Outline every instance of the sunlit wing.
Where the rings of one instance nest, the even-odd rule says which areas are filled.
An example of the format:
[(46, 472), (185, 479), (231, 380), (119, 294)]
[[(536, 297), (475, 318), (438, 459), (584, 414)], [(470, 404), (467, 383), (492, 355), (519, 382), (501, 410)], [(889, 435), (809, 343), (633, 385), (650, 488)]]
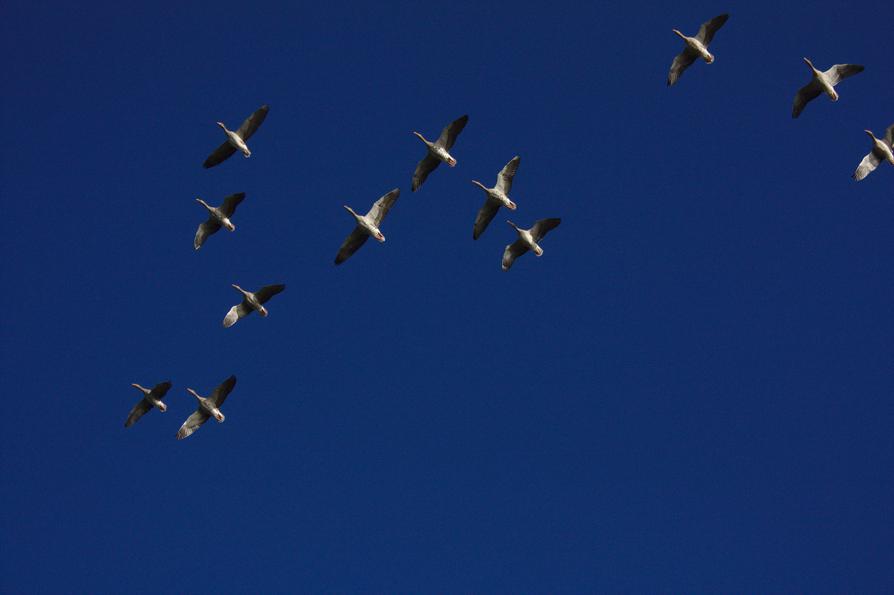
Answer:
[(516, 258), (517, 258), (525, 253), (529, 250), (526, 244), (520, 239), (518, 239), (513, 243), (505, 247), (504, 253), (502, 259), (502, 270), (507, 271), (510, 269)]
[(223, 326), (226, 328), (233, 326), (238, 320), (250, 314), (253, 310), (247, 302), (244, 299), (240, 304), (233, 306), (226, 315), (223, 321)]
[(269, 109), (268, 105), (263, 105), (245, 120), (236, 132), (245, 142), (253, 135), (263, 122), (267, 116)]
[(200, 407), (186, 419), (178, 431), (176, 436), (178, 440), (184, 439), (192, 434), (210, 418), (210, 414)]
[(514, 176), (520, 163), (520, 157), (516, 156), (505, 165), (498, 175), (496, 185), (496, 189), (502, 192), (508, 196), (510, 192)]
[(699, 54), (693, 50), (687, 45), (682, 52), (675, 57), (670, 68), (667, 80), (667, 85), (671, 86), (675, 84), (685, 70), (695, 61)]
[(876, 153), (875, 148), (873, 151), (866, 155), (859, 164), (852, 176), (856, 181), (862, 180), (878, 167), (881, 158)]
[(398, 198), (400, 193), (400, 188), (396, 188), (379, 198), (374, 204), (366, 216), (373, 221), (377, 228), (380, 226), (384, 218), (393, 206)]
[(449, 124), (443, 129), (441, 134), (435, 144), (436, 144), (448, 150), (452, 147), (456, 139), (467, 123), (469, 118), (468, 115), (464, 115)]
[(207, 238), (220, 230), (221, 226), (217, 220), (209, 216), (209, 219), (199, 225), (194, 240), (194, 249), (199, 250)]

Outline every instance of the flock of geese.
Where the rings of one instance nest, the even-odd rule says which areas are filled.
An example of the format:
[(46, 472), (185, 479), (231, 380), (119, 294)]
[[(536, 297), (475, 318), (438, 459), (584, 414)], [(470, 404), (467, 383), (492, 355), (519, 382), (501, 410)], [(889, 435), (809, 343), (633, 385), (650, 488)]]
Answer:
[[(335, 259), (336, 265), (346, 262), (371, 236), (379, 242), (386, 241), (380, 227), (400, 195), (400, 188), (395, 188), (378, 199), (364, 216), (345, 204), (344, 208), (354, 219), (355, 227), (341, 245)], [(436, 141), (430, 141), (418, 132), (412, 132), (426, 146), (426, 153), (413, 172), (411, 188), (413, 192), (418, 191), (430, 174), (442, 163), (454, 168), (458, 162), (450, 152), (468, 122), (467, 114), (446, 125)], [(667, 86), (675, 85), (683, 73), (700, 58), (710, 65), (716, 60), (708, 48), (718, 30), (728, 21), (729, 15), (723, 14), (703, 23), (694, 37), (687, 36), (676, 29), (671, 30), (685, 42), (684, 49), (673, 59), (667, 79)], [(808, 58), (802, 58), (811, 71), (811, 81), (797, 91), (793, 102), (792, 117), (797, 119), (809, 103), (824, 93), (833, 101), (838, 101), (839, 95), (835, 88), (842, 81), (863, 71), (863, 65), (837, 64), (824, 71), (818, 70)], [(518, 206), (509, 198), (513, 180), (521, 159), (515, 155), (499, 172), (492, 188), (476, 180), (471, 182), (485, 192), (485, 200), (477, 214), (473, 228), (473, 240), (482, 235), (501, 207), (514, 211)], [(248, 117), (236, 131), (229, 130), (223, 122), (217, 122), (227, 139), (211, 153), (203, 164), (204, 169), (217, 166), (239, 151), (248, 159), (252, 154), (247, 143), (266, 119), (270, 107), (265, 104)], [(197, 408), (183, 423), (176, 434), (177, 439), (187, 438), (213, 416), (219, 423), (225, 420), (220, 408), (236, 384), (236, 376), (229, 376), (206, 398), (191, 388), (186, 389), (197, 401)], [(531, 250), (538, 257), (544, 253), (540, 243), (547, 233), (561, 224), (559, 217), (536, 220), (531, 228), (525, 229), (506, 221), (517, 232), (517, 239), (504, 248), (501, 265), (508, 272), (517, 258)], [(208, 219), (199, 225), (194, 240), (194, 250), (199, 250), (208, 238), (223, 228), (233, 233), (236, 228), (232, 221), (237, 208), (245, 198), (245, 192), (227, 196), (219, 207), (213, 207), (200, 198), (195, 199), (208, 211)], [(230, 308), (222, 321), (227, 329), (256, 310), (262, 318), (268, 315), (265, 303), (286, 288), (284, 284), (267, 285), (253, 293), (233, 284), (243, 300)], [(872, 150), (861, 160), (852, 177), (858, 181), (864, 179), (884, 160), (894, 166), (894, 124), (887, 128), (884, 138), (876, 138), (871, 130), (865, 130), (872, 140)], [(154, 407), (164, 413), (167, 408), (163, 399), (173, 385), (169, 380), (148, 389), (138, 384), (131, 385), (143, 394), (131, 411), (124, 423), (128, 428)]]

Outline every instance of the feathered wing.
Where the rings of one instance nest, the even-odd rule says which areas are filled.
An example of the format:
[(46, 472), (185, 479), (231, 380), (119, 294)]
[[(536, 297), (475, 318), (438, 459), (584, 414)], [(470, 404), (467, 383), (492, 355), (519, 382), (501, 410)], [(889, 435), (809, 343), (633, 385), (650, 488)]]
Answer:
[(400, 192), (400, 188), (396, 188), (381, 197), (375, 202), (366, 216), (373, 221), (377, 228), (380, 226), (383, 220), (395, 203), (399, 196)]
[(153, 404), (148, 399), (142, 398), (131, 410), (124, 424), (124, 427), (130, 427), (146, 413), (153, 408)]
[(824, 76), (832, 86), (834, 86), (844, 79), (864, 71), (864, 65), (844, 64), (836, 64), (823, 73)]
[(873, 150), (863, 158), (852, 176), (856, 181), (860, 181), (866, 177), (877, 168), (880, 162), (880, 158), (876, 153), (874, 147)]
[(502, 259), (502, 271), (508, 271), (516, 259), (528, 251), (529, 249), (525, 243), (521, 239), (517, 239), (515, 242), (506, 246), (504, 252)]
[(236, 132), (245, 142), (253, 135), (263, 122), (267, 116), (269, 109), (269, 105), (263, 105), (245, 120)]
[(700, 41), (706, 46), (710, 44), (716, 32), (727, 22), (729, 15), (727, 14), (721, 14), (706, 22), (701, 25), (696, 37)]
[(508, 196), (511, 189), (514, 176), (520, 163), (520, 156), (516, 156), (509, 161), (499, 173), (496, 182), (496, 189), (502, 192)]
[(223, 326), (226, 328), (233, 326), (238, 320), (250, 314), (253, 310), (249, 304), (244, 299), (241, 303), (234, 306), (228, 311), (223, 321)]
[(234, 154), (236, 150), (235, 147), (230, 144), (229, 141), (225, 141), (209, 155), (203, 164), (203, 168), (211, 168), (221, 163)]
[(893, 124), (887, 128), (884, 139), (884, 142), (890, 147), (894, 146), (894, 124)]
[(499, 201), (495, 200), (488, 196), (477, 214), (473, 229), (473, 239), (477, 240), (498, 212), (500, 205)]
[(260, 289), (254, 294), (256, 298), (262, 305), (274, 296), (282, 292), (286, 288), (285, 284), (275, 284), (271, 285), (265, 286)]
[(209, 401), (217, 407), (221, 407), (229, 394), (235, 386), (237, 380), (234, 374), (232, 375), (219, 385), (208, 398)]
[(820, 95), (821, 91), (820, 85), (814, 78), (810, 82), (799, 90), (794, 99), (793, 106), (792, 117), (797, 118), (808, 103)]
[(418, 164), (414, 173), (412, 180), (412, 191), (415, 192), (425, 181), (430, 173), (436, 169), (441, 162), (429, 152)]
[(244, 192), (240, 192), (228, 196), (224, 199), (223, 203), (219, 209), (228, 219), (233, 216), (239, 204), (243, 201), (246, 196)]
[(469, 118), (468, 115), (464, 115), (449, 124), (442, 130), (441, 134), (435, 144), (444, 148), (449, 151), (454, 144), (456, 139), (467, 123)]
[(170, 381), (165, 381), (158, 384), (151, 389), (150, 394), (156, 399), (161, 400), (171, 388), (172, 384)]
[(341, 246), (335, 260), (336, 265), (340, 264), (345, 261), (359, 249), (368, 239), (369, 235), (358, 225), (346, 239)]
[(184, 439), (192, 434), (210, 418), (210, 415), (201, 406), (187, 418), (179, 429), (176, 436), (178, 440)]
[(210, 216), (207, 220), (199, 225), (194, 240), (194, 246), (195, 250), (199, 250), (207, 238), (207, 237), (215, 233), (220, 230), (221, 225), (217, 220)]
[(547, 235), (548, 232), (558, 226), (561, 222), (561, 218), (548, 218), (546, 219), (538, 220), (530, 230), (535, 242), (538, 242)]
[(682, 74), (696, 59), (698, 57), (698, 53), (687, 45), (680, 54), (675, 57), (670, 68), (667, 80), (667, 86), (671, 86), (675, 84)]

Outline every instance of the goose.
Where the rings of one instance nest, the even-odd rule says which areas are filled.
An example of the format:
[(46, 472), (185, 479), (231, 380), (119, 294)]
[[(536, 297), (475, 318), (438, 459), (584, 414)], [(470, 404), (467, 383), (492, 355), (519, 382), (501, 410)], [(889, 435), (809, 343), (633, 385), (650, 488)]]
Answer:
[(677, 29), (672, 29), (673, 33), (682, 38), (686, 45), (681, 53), (677, 55), (671, 65), (667, 80), (667, 85), (671, 86), (675, 84), (685, 70), (699, 57), (703, 58), (706, 63), (710, 64), (714, 62), (714, 57), (707, 49), (715, 34), (726, 22), (729, 18), (729, 14), (721, 14), (708, 21), (703, 23), (695, 37), (688, 37), (684, 35)]
[(473, 239), (477, 240), (487, 227), (496, 214), (500, 206), (504, 206), (510, 210), (516, 210), (516, 204), (508, 197), (514, 176), (520, 163), (520, 157), (515, 155), (503, 168), (499, 173), (494, 188), (488, 188), (475, 179), (471, 182), (481, 188), (486, 194), (486, 200), (478, 212), (473, 229)]
[(195, 250), (199, 250), (208, 236), (212, 235), (218, 231), (222, 226), (232, 233), (236, 228), (230, 219), (234, 214), (237, 207), (245, 197), (245, 193), (241, 192), (226, 197), (220, 207), (212, 207), (200, 198), (196, 198), (196, 201), (206, 208), (209, 214), (208, 219), (199, 225), (194, 240), (194, 246)]
[(197, 410), (187, 418), (179, 429), (176, 436), (178, 440), (184, 439), (192, 434), (212, 416), (221, 424), (226, 419), (220, 409), (229, 394), (233, 389), (236, 383), (236, 375), (231, 375), (216, 388), (209, 397), (202, 397), (194, 390), (190, 388), (185, 389), (198, 400)]
[(863, 158), (852, 176), (856, 181), (862, 180), (878, 167), (881, 161), (886, 161), (894, 166), (894, 151), (891, 150), (894, 145), (894, 123), (887, 128), (884, 139), (876, 138), (871, 130), (865, 130), (872, 140), (873, 144), (872, 150)]
[(797, 118), (801, 113), (808, 103), (824, 92), (829, 96), (832, 101), (838, 101), (839, 95), (834, 89), (842, 80), (864, 71), (864, 66), (851, 64), (836, 64), (823, 73), (817, 70), (809, 59), (804, 56), (803, 60), (811, 70), (812, 80), (798, 91), (793, 102), (792, 118)]
[(445, 127), (436, 142), (431, 142), (425, 139), (423, 135), (415, 131), (412, 132), (426, 145), (427, 154), (418, 164), (414, 173), (412, 181), (412, 191), (415, 192), (424, 182), (428, 176), (441, 162), (445, 162), (451, 167), (455, 167), (457, 162), (449, 152), (458, 136), (468, 122), (468, 115), (464, 115)]
[(223, 321), (223, 326), (226, 328), (233, 326), (238, 320), (247, 316), (256, 309), (260, 315), (264, 317), (268, 316), (268, 311), (263, 305), (271, 298), (285, 289), (285, 284), (278, 284), (265, 286), (254, 293), (245, 290), (234, 284), (232, 286), (244, 296), (242, 302), (232, 307), (226, 315)]
[(556, 227), (561, 223), (561, 219), (557, 218), (549, 218), (536, 221), (532, 228), (526, 230), (520, 228), (510, 221), (506, 222), (515, 229), (519, 237), (515, 242), (506, 246), (504, 252), (502, 260), (502, 271), (508, 271), (515, 260), (515, 259), (532, 249), (537, 257), (541, 256), (543, 251), (538, 242), (544, 238), (548, 232)]
[(156, 406), (161, 412), (165, 412), (167, 408), (162, 400), (173, 384), (169, 381), (165, 381), (150, 389), (148, 389), (134, 382), (131, 386), (139, 390), (143, 393), (143, 397), (131, 410), (124, 424), (124, 427), (130, 427), (146, 413)]
[(237, 149), (247, 158), (251, 157), (251, 152), (245, 142), (253, 135), (263, 122), (270, 108), (265, 104), (249, 116), (235, 132), (227, 129), (223, 122), (215, 122), (226, 134), (227, 140), (212, 152), (203, 164), (203, 168), (211, 168), (223, 162), (235, 153)]
[(360, 215), (347, 205), (342, 206), (353, 216), (356, 222), (356, 226), (342, 244), (335, 259), (335, 264), (339, 265), (346, 260), (359, 249), (367, 240), (371, 236), (380, 242), (385, 242), (385, 238), (379, 228), (382, 222), (399, 197), (400, 189), (395, 188), (377, 200), (366, 215)]

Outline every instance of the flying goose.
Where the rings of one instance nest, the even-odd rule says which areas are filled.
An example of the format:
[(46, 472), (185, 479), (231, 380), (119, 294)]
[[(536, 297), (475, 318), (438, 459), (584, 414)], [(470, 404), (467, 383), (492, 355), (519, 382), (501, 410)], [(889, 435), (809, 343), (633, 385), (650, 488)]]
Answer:
[(427, 146), (427, 153), (417, 166), (412, 179), (412, 191), (415, 192), (424, 182), (428, 176), (441, 162), (445, 162), (451, 167), (455, 167), (456, 161), (449, 152), (458, 136), (468, 122), (468, 115), (464, 115), (445, 127), (437, 140), (433, 143), (427, 140), (417, 131), (412, 132)]
[(249, 116), (235, 132), (227, 129), (223, 122), (215, 123), (222, 128), (228, 139), (210, 154), (203, 164), (203, 168), (210, 168), (221, 163), (234, 154), (237, 149), (247, 158), (251, 156), (251, 152), (246, 144), (247, 140), (253, 135), (263, 122), (269, 110), (268, 105), (263, 105)]
[(235, 231), (236, 227), (229, 219), (234, 215), (237, 207), (245, 197), (245, 193), (241, 192), (226, 197), (220, 207), (212, 207), (200, 198), (196, 198), (196, 201), (205, 207), (209, 213), (208, 219), (199, 225), (194, 240), (194, 246), (195, 250), (200, 249), (207, 237), (214, 234), (223, 226), (230, 232)]
[(178, 440), (186, 438), (192, 434), (212, 416), (221, 424), (226, 419), (220, 409), (229, 394), (233, 389), (236, 383), (236, 377), (232, 375), (217, 387), (209, 397), (204, 398), (191, 388), (185, 389), (197, 399), (198, 403), (197, 410), (187, 418), (178, 431), (176, 436)]
[(793, 105), (792, 118), (797, 118), (808, 103), (824, 92), (829, 96), (832, 101), (838, 101), (839, 97), (834, 88), (844, 79), (864, 71), (864, 66), (851, 64), (836, 64), (823, 73), (817, 70), (809, 59), (805, 57), (803, 59), (812, 72), (812, 80), (798, 91), (794, 99)]
[(702, 57), (707, 64), (713, 63), (714, 57), (707, 49), (715, 34), (726, 22), (729, 18), (729, 14), (722, 14), (702, 24), (695, 37), (688, 37), (684, 35), (677, 29), (672, 29), (673, 33), (682, 38), (686, 45), (681, 53), (676, 56), (670, 68), (667, 80), (668, 87), (674, 85), (682, 74), (697, 58)]
[(263, 287), (255, 293), (244, 290), (236, 284), (231, 285), (244, 296), (242, 302), (232, 307), (226, 315), (223, 321), (223, 327), (228, 328), (235, 324), (238, 320), (247, 316), (253, 311), (257, 310), (261, 316), (266, 317), (268, 313), (267, 309), (263, 306), (270, 298), (286, 289), (284, 284), (269, 285)]
[(167, 408), (162, 400), (173, 384), (169, 381), (165, 381), (150, 389), (145, 388), (140, 385), (135, 383), (131, 385), (141, 391), (144, 396), (131, 410), (124, 424), (125, 427), (130, 427), (146, 413), (156, 406), (161, 412), (165, 412)]
[(861, 161), (854, 173), (852, 177), (858, 181), (863, 179), (876, 169), (882, 160), (894, 165), (894, 152), (892, 152), (892, 145), (894, 145), (894, 123), (887, 128), (884, 139), (876, 138), (871, 130), (865, 130), (872, 140), (873, 144), (872, 150)]
[(385, 238), (379, 228), (383, 220), (398, 199), (400, 192), (400, 188), (395, 188), (377, 200), (366, 215), (360, 215), (347, 205), (343, 206), (354, 218), (356, 222), (356, 226), (342, 244), (335, 259), (335, 265), (340, 264), (346, 260), (360, 248), (367, 240), (371, 236), (380, 242), (384, 242)]
[(520, 228), (510, 221), (506, 222), (515, 229), (519, 237), (514, 243), (506, 246), (504, 252), (502, 260), (502, 267), (503, 271), (508, 271), (515, 260), (515, 259), (532, 249), (537, 257), (541, 256), (544, 252), (538, 243), (548, 232), (556, 227), (560, 224), (561, 219), (557, 218), (539, 219), (530, 229), (526, 230)]
[(471, 182), (480, 187), (486, 194), (486, 200), (478, 212), (473, 229), (473, 239), (477, 239), (482, 234), (496, 214), (501, 205), (511, 210), (516, 210), (516, 205), (508, 196), (516, 172), (520, 162), (520, 157), (515, 155), (503, 168), (499, 173), (494, 188), (488, 188), (475, 179)]

